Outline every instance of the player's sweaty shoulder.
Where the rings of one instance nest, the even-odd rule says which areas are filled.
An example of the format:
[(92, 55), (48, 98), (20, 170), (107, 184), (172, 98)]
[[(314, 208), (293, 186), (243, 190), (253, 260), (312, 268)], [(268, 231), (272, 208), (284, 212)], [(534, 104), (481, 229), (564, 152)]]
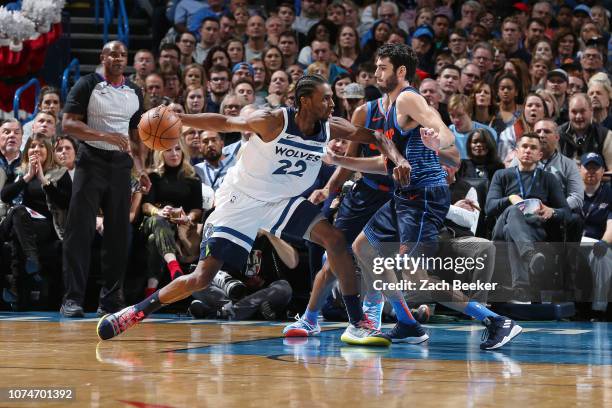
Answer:
[(252, 127), (260, 136), (265, 142), (275, 139), (283, 129), (284, 121), (284, 116), (281, 109), (272, 110), (266, 109), (261, 109), (255, 111), (250, 114), (248, 119)]

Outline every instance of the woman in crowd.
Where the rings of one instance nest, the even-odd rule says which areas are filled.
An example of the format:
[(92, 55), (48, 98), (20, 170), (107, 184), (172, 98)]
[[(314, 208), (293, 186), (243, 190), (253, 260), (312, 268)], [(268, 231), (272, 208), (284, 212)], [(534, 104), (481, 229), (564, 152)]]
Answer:
[(553, 40), (553, 48), (554, 64), (558, 67), (566, 63), (575, 61), (579, 45), (576, 35), (567, 27), (561, 27), (555, 34)]
[(205, 112), (205, 92), (204, 88), (195, 86), (191, 86), (187, 88), (187, 89), (184, 107), (185, 107), (185, 112), (189, 114), (200, 113)]
[(304, 65), (308, 65), (313, 62), (312, 55), (312, 50), (311, 45), (313, 41), (325, 41), (329, 42), (332, 49), (335, 47), (337, 36), (337, 28), (330, 20), (321, 20), (312, 26), (307, 33), (306, 44), (309, 44), (301, 50), (298, 57), (298, 62)]
[(263, 62), (265, 67), (270, 74), (283, 69), (284, 65), (284, 59), (281, 50), (276, 46), (269, 46), (263, 53)]
[(186, 88), (190, 87), (204, 87), (207, 77), (204, 69), (202, 65), (195, 63), (187, 65), (183, 72), (183, 83)]
[(498, 170), (504, 168), (504, 165), (499, 158), (497, 151), (495, 142), (491, 134), (488, 130), (482, 128), (472, 131), (468, 136), (466, 144), (468, 159), (461, 160), (461, 164), (456, 176), (457, 179), (466, 178), (483, 178), (491, 181), (494, 173)]
[(150, 174), (151, 188), (148, 194), (143, 199), (142, 210), (144, 217), (142, 231), (147, 239), (148, 259), (147, 273), (148, 277), (146, 292), (146, 297), (155, 291), (161, 278), (161, 259), (165, 262), (172, 280), (183, 274), (181, 267), (178, 261), (177, 238), (179, 226), (192, 227), (200, 221), (202, 214), (202, 203), (201, 184), (189, 162), (190, 158), (180, 139), (178, 144), (164, 151), (156, 151), (154, 157), (154, 171)]
[(502, 73), (495, 82), (494, 90), (496, 94), (496, 100), (498, 105), (498, 109), (494, 119), (491, 125), (496, 131), (499, 134), (508, 127), (513, 125), (519, 117), (521, 113), (521, 106), (523, 102), (523, 97), (522, 86), (519, 79), (514, 75), (510, 73)]
[(226, 44), (225, 48), (230, 59), (230, 66), (234, 66), (236, 64), (245, 60), (245, 51), (244, 44), (238, 39), (230, 39)]
[(532, 132), (536, 122), (542, 119), (549, 117), (548, 109), (545, 101), (542, 96), (534, 93), (530, 93), (525, 100), (525, 105), (522, 113), (517, 121), (513, 125), (506, 128), (499, 136), (497, 148), (499, 156), (505, 164), (509, 164), (515, 156), (516, 148), (516, 143), (524, 133)]
[(350, 75), (346, 73), (342, 73), (337, 76), (333, 83), (332, 87), (334, 104), (333, 116), (338, 116), (350, 120), (347, 116), (347, 103), (343, 96), (343, 92), (345, 87), (353, 81)]
[(360, 53), (359, 35), (355, 27), (345, 25), (340, 29), (337, 41), (338, 54), (338, 65), (346, 70), (353, 75), (357, 72), (358, 64), (356, 63), (359, 57)]
[(486, 82), (481, 81), (475, 84), (470, 98), (473, 106), (472, 119), (478, 122), (486, 125), (490, 125), (494, 118), (495, 106), (493, 102), (493, 96), (491, 86)]
[(504, 71), (512, 74), (518, 78), (520, 82), (522, 87), (522, 92), (524, 96), (530, 91), (531, 84), (528, 66), (526, 64), (523, 60), (516, 58), (511, 58), (506, 61), (504, 67)]
[(231, 59), (230, 56), (224, 47), (216, 45), (212, 47), (208, 53), (202, 65), (207, 73), (213, 65), (218, 65), (230, 68)]
[(551, 41), (545, 37), (537, 41), (531, 52), (533, 58), (541, 58), (548, 61), (550, 64), (553, 60), (553, 50)]

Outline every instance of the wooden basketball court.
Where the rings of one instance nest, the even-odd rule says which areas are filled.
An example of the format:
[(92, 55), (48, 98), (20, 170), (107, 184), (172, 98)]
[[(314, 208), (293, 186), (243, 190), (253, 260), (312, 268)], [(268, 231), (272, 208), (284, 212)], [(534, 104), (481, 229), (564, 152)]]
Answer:
[[(414, 404), (419, 407), (466, 406), (525, 407), (612, 406), (612, 325), (603, 323), (522, 323), (525, 332), (506, 347), (496, 352), (483, 352), (478, 349), (483, 327), (471, 322), (426, 326), (432, 339), (425, 345), (394, 345), (387, 349), (346, 346), (338, 340), (345, 324), (322, 323), (323, 332), (320, 337), (305, 339), (284, 339), (280, 336), (283, 325), (264, 322), (225, 322), (198, 320), (167, 315), (156, 315), (116, 339), (100, 343), (96, 335), (96, 318), (65, 320), (55, 313), (0, 313), (0, 407), (43, 406), (48, 407), (170, 407), (283, 406), (287, 407), (360, 406), (402, 407)], [(8, 400), (8, 389), (73, 389), (73, 400)]]

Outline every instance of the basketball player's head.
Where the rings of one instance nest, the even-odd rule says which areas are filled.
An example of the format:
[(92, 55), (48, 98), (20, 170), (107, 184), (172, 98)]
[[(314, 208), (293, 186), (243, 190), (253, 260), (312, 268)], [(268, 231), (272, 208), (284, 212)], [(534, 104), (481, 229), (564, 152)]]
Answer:
[(105, 44), (100, 55), (100, 60), (104, 68), (105, 76), (118, 76), (123, 75), (128, 59), (128, 52), (126, 47), (122, 42), (114, 40), (116, 41), (111, 41)]
[(322, 76), (315, 74), (303, 75), (296, 83), (295, 100), (297, 110), (307, 113), (314, 116), (315, 120), (320, 120), (327, 119), (331, 114), (334, 108), (333, 95), (331, 88), (327, 81)]
[(375, 76), (377, 84), (381, 91), (385, 93), (391, 92), (397, 88), (403, 86), (403, 81), (412, 81), (415, 74), (418, 61), (416, 54), (410, 47), (404, 44), (384, 44), (377, 51)]

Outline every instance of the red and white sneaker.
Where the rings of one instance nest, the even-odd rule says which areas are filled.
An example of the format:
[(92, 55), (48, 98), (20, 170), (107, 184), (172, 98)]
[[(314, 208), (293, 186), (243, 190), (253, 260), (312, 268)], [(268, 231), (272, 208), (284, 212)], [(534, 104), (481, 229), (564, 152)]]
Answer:
[(135, 306), (129, 306), (116, 313), (106, 315), (99, 320), (97, 327), (97, 334), (101, 340), (107, 340), (117, 336), (144, 319), (146, 315), (141, 311), (136, 311)]

